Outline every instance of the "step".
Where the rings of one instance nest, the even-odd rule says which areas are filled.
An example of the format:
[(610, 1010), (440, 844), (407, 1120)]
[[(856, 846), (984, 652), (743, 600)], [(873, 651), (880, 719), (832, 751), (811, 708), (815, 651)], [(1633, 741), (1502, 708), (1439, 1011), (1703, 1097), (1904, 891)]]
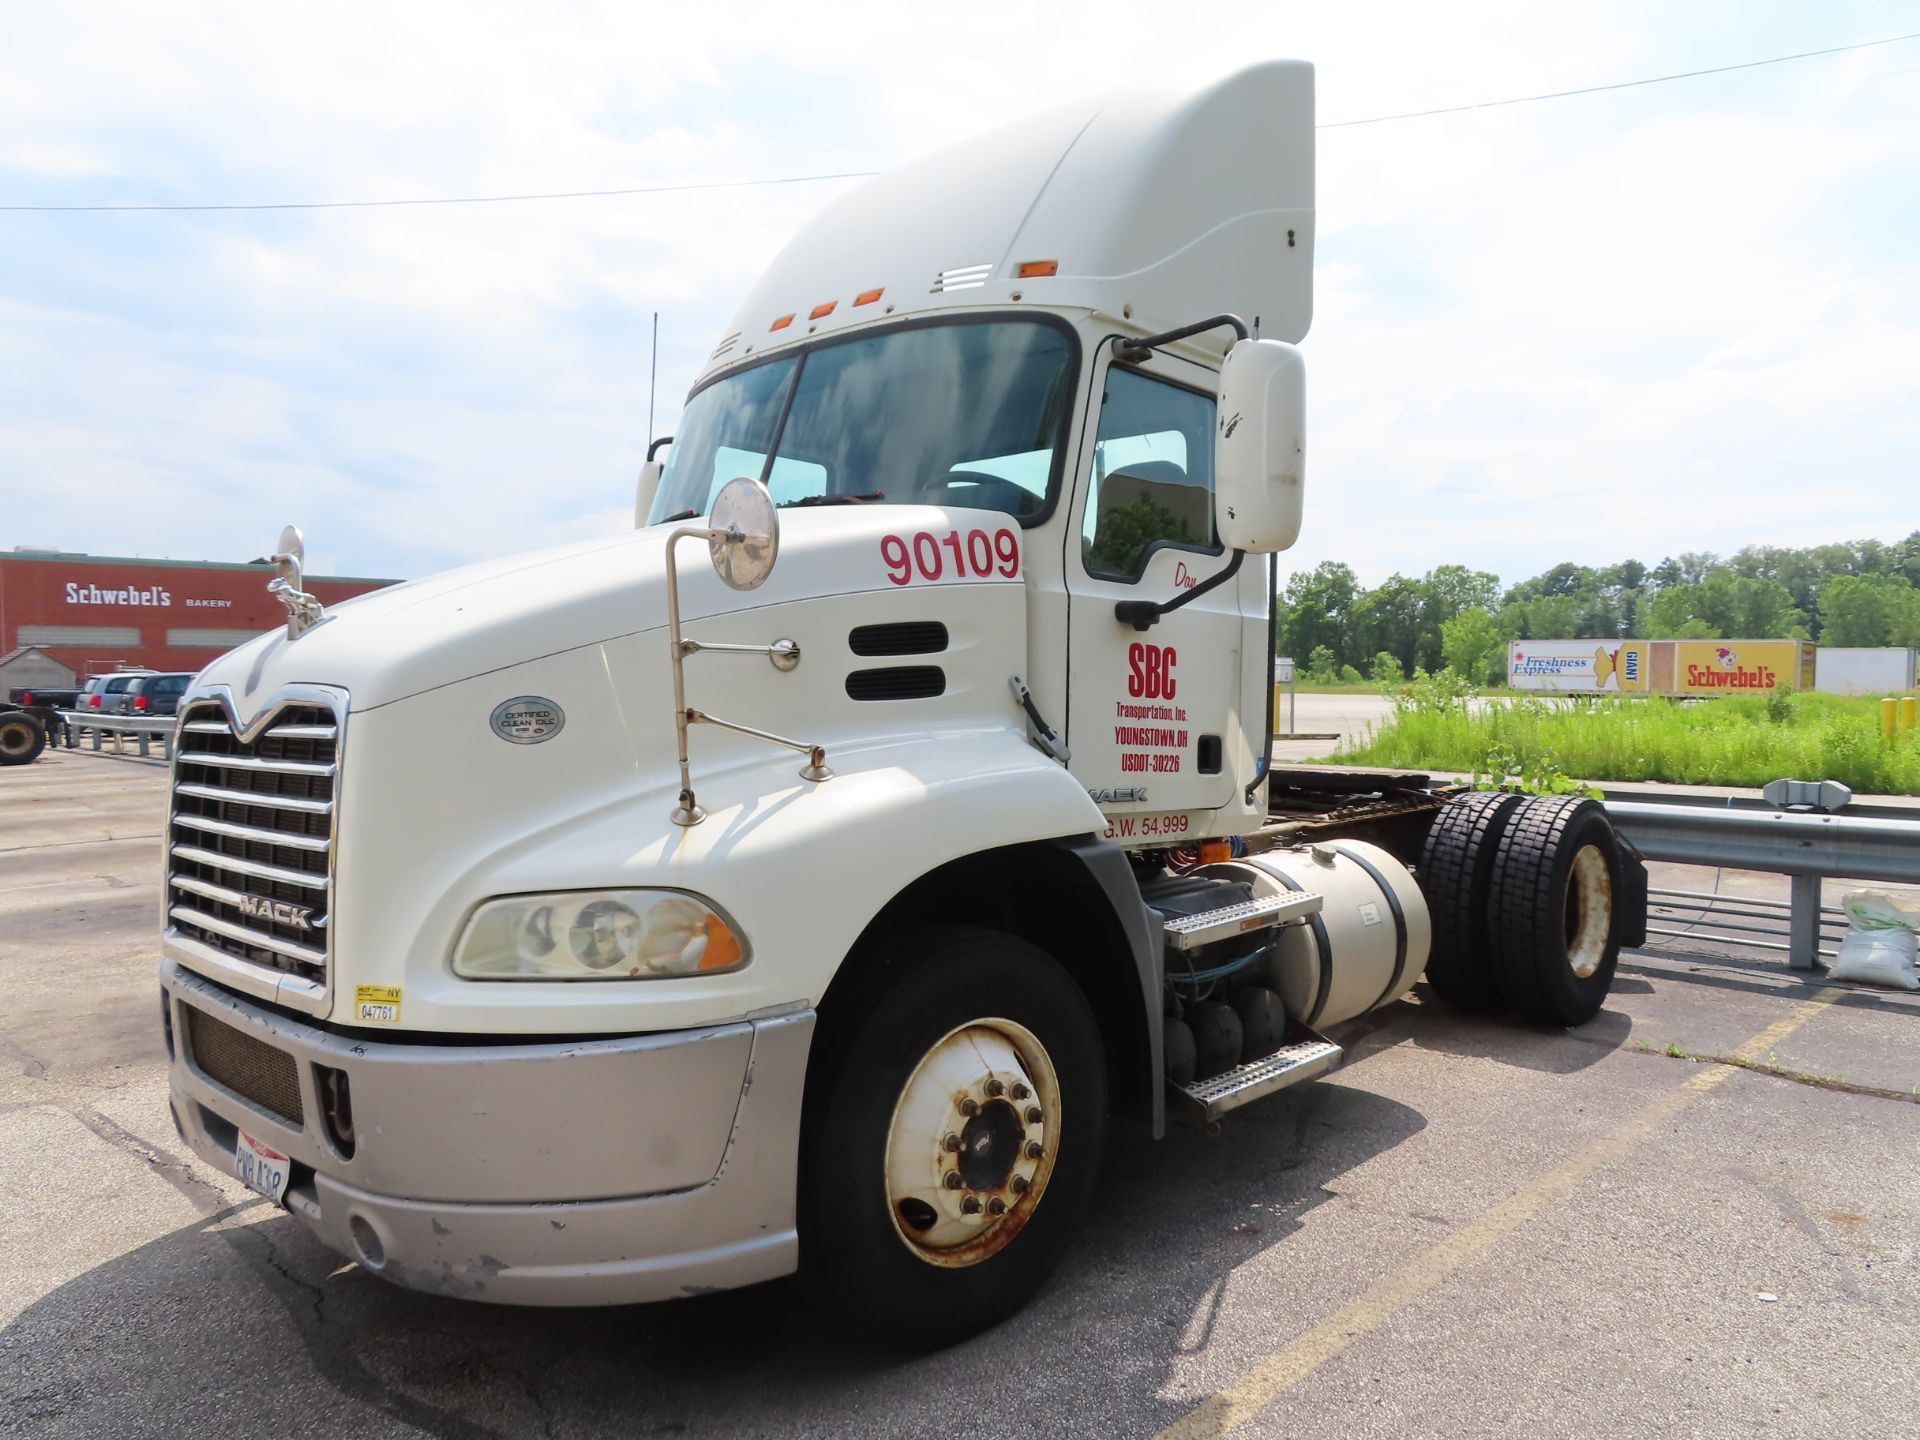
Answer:
[(1315, 894), (1290, 892), (1167, 920), (1164, 927), (1166, 948), (1173, 951), (1188, 951), (1203, 945), (1253, 931), (1307, 918), (1320, 912), (1324, 905), (1323, 897)]
[(1276, 1091), (1316, 1077), (1336, 1067), (1344, 1053), (1342, 1047), (1317, 1036), (1284, 1046), (1269, 1056), (1242, 1065), (1204, 1081), (1172, 1087), (1196, 1120), (1212, 1121), (1241, 1106)]

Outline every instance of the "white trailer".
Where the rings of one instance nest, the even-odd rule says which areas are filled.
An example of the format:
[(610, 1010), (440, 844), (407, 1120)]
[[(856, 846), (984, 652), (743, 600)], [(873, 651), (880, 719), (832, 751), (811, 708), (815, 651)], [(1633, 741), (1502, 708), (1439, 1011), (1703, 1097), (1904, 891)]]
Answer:
[(1916, 687), (1916, 649), (1900, 647), (1820, 647), (1816, 653), (1814, 688), (1819, 691), (1843, 695), (1889, 696), (1902, 694)]
[(1332, 1026), (1397, 999), (1421, 975), (1459, 1002), (1568, 1025), (1595, 1013), (1635, 922), (1635, 869), (1592, 802), (1481, 795), (1430, 806), (1397, 851), (1322, 827), (1308, 846), (1269, 818), (1273, 557), (1300, 527), (1313, 222), (1313, 71), (1288, 61), (1257, 66), (1189, 96), (1130, 93), (1010, 127), (864, 185), (804, 228), (755, 285), (692, 391), (667, 460), (647, 466), (637, 532), (471, 567), (324, 608), (302, 589), (297, 531), (276, 556), (289, 624), (211, 665), (182, 704), (170, 809), (162, 986), (175, 1120), (198, 1156), (236, 1172), (369, 1271), (426, 1291), (528, 1305), (649, 1301), (799, 1272), (816, 1295), (882, 1335), (940, 1344), (997, 1321), (1044, 1283), (1092, 1192), (1110, 1114), (1161, 1133), (1172, 1110), (1208, 1120), (1336, 1064)]

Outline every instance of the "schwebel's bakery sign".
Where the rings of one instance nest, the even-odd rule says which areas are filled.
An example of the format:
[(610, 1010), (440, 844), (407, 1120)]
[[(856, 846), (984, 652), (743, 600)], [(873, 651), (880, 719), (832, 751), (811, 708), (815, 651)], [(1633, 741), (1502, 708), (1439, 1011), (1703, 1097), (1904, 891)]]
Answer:
[(1751, 690), (1798, 689), (1811, 688), (1811, 645), (1794, 641), (1728, 641), (1676, 641), (1674, 693), (1683, 694), (1714, 694)]
[[(96, 583), (66, 581), (64, 587), (65, 604), (83, 606), (110, 606), (168, 608), (173, 602), (172, 592), (158, 586), (143, 588), (132, 586), (117, 589), (103, 588)], [(234, 600), (190, 597), (183, 602), (185, 608), (205, 608), (232, 609)]]
[(171, 592), (159, 587), (139, 588), (104, 589), (96, 584), (67, 581), (64, 586), (66, 603), (70, 605), (108, 605), (146, 607), (165, 607), (171, 604)]

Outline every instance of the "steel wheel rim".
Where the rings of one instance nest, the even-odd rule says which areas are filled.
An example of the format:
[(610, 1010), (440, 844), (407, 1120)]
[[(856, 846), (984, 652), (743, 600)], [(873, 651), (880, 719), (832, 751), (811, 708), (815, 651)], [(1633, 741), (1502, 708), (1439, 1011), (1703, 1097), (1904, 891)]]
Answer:
[(900, 1089), (890, 1120), (884, 1170), (888, 1214), (898, 1237), (919, 1260), (945, 1268), (961, 1268), (985, 1262), (1005, 1249), (1032, 1218), (1055, 1167), (1061, 1116), (1057, 1073), (1042, 1043), (1025, 1027), (1004, 1018), (981, 1018), (954, 1028), (928, 1049)]
[(1565, 901), (1568, 964), (1574, 976), (1581, 980), (1592, 978), (1604, 960), (1611, 932), (1612, 916), (1612, 876), (1605, 856), (1597, 846), (1588, 844), (1577, 852), (1570, 867)]

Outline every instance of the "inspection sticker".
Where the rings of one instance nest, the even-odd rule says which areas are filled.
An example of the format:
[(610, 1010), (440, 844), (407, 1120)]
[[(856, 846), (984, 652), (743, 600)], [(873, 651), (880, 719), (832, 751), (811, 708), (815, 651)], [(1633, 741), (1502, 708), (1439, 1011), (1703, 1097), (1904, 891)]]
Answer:
[(359, 985), (355, 991), (355, 1021), (361, 1023), (386, 1024), (399, 1024), (401, 1018), (402, 986)]

